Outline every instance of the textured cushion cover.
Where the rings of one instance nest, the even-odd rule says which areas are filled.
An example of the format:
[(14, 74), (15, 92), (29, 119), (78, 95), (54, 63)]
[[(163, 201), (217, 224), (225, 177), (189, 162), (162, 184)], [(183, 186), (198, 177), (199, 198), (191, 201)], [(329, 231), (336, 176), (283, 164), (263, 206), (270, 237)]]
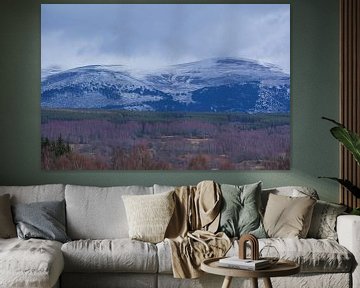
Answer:
[(225, 232), (230, 237), (239, 237), (244, 234), (250, 233), (259, 238), (266, 237), (266, 235), (261, 221), (260, 210), (260, 204), (261, 182), (240, 186), (224, 184), (221, 185), (222, 196), (223, 198), (222, 207), (220, 215), (220, 220), (219, 231)]
[(65, 192), (67, 223), (67, 232), (71, 239), (105, 239), (128, 238), (128, 228), (125, 209), (122, 200), (122, 195), (134, 195), (153, 194), (153, 187), (133, 186), (101, 187), (88, 186), (66, 185)]
[(314, 207), (310, 228), (307, 237), (319, 239), (330, 239), (337, 240), (336, 223), (337, 217), (345, 212), (347, 206), (327, 202), (318, 200)]
[(18, 236), (23, 239), (37, 238), (65, 242), (70, 240), (65, 231), (65, 205), (64, 201), (50, 201), (48, 202), (37, 202), (26, 204), (15, 204), (13, 207), (14, 220), (16, 225)]
[(0, 196), (0, 238), (9, 238), (16, 237), (16, 231), (11, 212), (10, 196), (7, 194)]
[[(294, 261), (300, 265), (302, 273), (314, 273), (318, 272), (327, 273), (331, 273), (350, 272), (353, 266), (354, 261), (353, 256), (347, 249), (335, 241), (327, 239), (314, 239), (284, 238), (264, 238), (259, 240), (259, 249), (261, 250), (265, 245), (275, 247), (279, 254), (280, 258)], [(161, 274), (172, 274), (171, 255), (171, 249), (169, 243), (166, 241), (156, 244), (158, 252), (159, 272)], [(233, 256), (238, 255), (239, 248), (238, 241), (234, 241), (232, 246), (226, 256)], [(250, 248), (247, 252), (250, 258)]]
[(173, 196), (173, 191), (152, 195), (126, 195), (122, 197), (124, 202), (129, 228), (129, 238), (156, 243), (163, 240), (168, 225), (174, 211), (175, 203)]
[(169, 241), (163, 241), (156, 244), (157, 250), (158, 261), (159, 265), (158, 272), (161, 273), (168, 274), (172, 274), (172, 264), (171, 255), (172, 255), (170, 243)]
[(294, 261), (301, 266), (301, 272), (333, 272), (337, 273), (342, 272), (350, 272), (353, 265), (353, 255), (343, 246), (334, 240), (322, 239), (318, 239), (280, 238), (272, 238), (270, 239), (261, 239), (259, 246), (261, 248), (266, 245), (270, 246), (274, 246), (279, 253), (280, 258)]
[(119, 272), (142, 273), (155, 273), (157, 270), (157, 254), (156, 247), (154, 244), (128, 239), (105, 239), (103, 240), (81, 240), (68, 242), (63, 245), (61, 249), (63, 253), (65, 261), (65, 272)]
[(263, 222), (266, 232), (269, 237), (283, 237), (281, 238), (296, 237), (305, 238), (308, 232), (312, 215), (313, 208), (316, 202), (316, 200), (308, 196), (304, 197), (295, 197), (281, 196), (273, 194), (270, 194), (266, 208)]
[(61, 251), (61, 243), (54, 241), (36, 239), (24, 240), (16, 238), (12, 238), (10, 239), (0, 239), (0, 287), (5, 288), (11, 287), (22, 288), (27, 287), (31, 288), (46, 287), (53, 287), (59, 278), (64, 266), (64, 260)]

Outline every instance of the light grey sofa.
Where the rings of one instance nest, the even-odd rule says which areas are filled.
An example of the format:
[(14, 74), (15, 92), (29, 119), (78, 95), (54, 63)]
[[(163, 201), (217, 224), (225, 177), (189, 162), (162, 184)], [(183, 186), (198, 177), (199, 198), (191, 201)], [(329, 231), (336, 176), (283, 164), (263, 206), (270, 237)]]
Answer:
[[(107, 287), (162, 287), (166, 288), (179, 287), (221, 287), (222, 277), (207, 274), (198, 279), (174, 279), (172, 275), (170, 246), (165, 242), (154, 244), (128, 239), (128, 228), (125, 211), (121, 196), (130, 194), (137, 195), (160, 193), (173, 189), (173, 187), (155, 185), (151, 187), (135, 186), (111, 187), (104, 188), (72, 185), (41, 185), (37, 186), (0, 186), (0, 195), (10, 194), (12, 203), (26, 203), (44, 201), (65, 200), (66, 206), (67, 234), (73, 240), (64, 244), (54, 241), (34, 239), (29, 240), (11, 239), (0, 239), (0, 288), (21, 287), (74, 287), (78, 288)], [(301, 273), (290, 277), (272, 278), (273, 287), (360, 287), (360, 273), (357, 263), (360, 259), (360, 217), (348, 215), (338, 216), (337, 225), (339, 242), (327, 239), (260, 239), (260, 247), (270, 244), (276, 247), (282, 257), (296, 261), (301, 264)], [(292, 195), (292, 187), (273, 189), (277, 194)], [(247, 287), (251, 283), (243, 279), (234, 279), (233, 287), (241, 284)], [(237, 255), (237, 242), (233, 246), (227, 255)], [(264, 205), (269, 190), (263, 190)], [(261, 287), (263, 281), (259, 281)]]

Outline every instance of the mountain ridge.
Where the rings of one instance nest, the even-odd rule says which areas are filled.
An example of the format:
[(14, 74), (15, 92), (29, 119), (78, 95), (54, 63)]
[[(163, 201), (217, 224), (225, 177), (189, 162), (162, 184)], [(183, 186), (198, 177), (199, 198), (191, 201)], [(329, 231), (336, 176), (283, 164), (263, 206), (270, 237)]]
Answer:
[(290, 76), (273, 64), (262, 64), (254, 60), (226, 57), (218, 57), (192, 62), (145, 70), (136, 69), (123, 65), (89, 65), (52, 73), (42, 76), (41, 89), (41, 108), (82, 108), (119, 109), (143, 111), (235, 112), (262, 112), (269, 113), (290, 111)]

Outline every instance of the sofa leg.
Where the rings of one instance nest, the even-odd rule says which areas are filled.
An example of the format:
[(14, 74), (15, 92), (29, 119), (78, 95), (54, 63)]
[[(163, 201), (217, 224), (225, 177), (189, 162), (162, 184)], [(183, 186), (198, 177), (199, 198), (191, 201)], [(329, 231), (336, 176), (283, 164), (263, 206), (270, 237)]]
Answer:
[(225, 276), (222, 286), (222, 288), (229, 288), (231, 284), (232, 278), (231, 276)]
[(273, 288), (270, 278), (266, 277), (267, 278), (263, 278), (264, 284), (265, 284), (265, 288)]

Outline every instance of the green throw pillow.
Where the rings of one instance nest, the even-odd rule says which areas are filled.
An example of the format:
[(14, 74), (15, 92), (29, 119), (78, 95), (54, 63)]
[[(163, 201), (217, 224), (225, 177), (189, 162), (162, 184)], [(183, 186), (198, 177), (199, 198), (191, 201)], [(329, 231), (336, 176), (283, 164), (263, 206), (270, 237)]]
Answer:
[(230, 237), (239, 237), (244, 234), (252, 234), (258, 238), (266, 238), (266, 234), (262, 224), (260, 213), (261, 182), (256, 182), (258, 183), (240, 186), (224, 184), (221, 185), (221, 190), (223, 198), (220, 219), (219, 231), (225, 232)]

